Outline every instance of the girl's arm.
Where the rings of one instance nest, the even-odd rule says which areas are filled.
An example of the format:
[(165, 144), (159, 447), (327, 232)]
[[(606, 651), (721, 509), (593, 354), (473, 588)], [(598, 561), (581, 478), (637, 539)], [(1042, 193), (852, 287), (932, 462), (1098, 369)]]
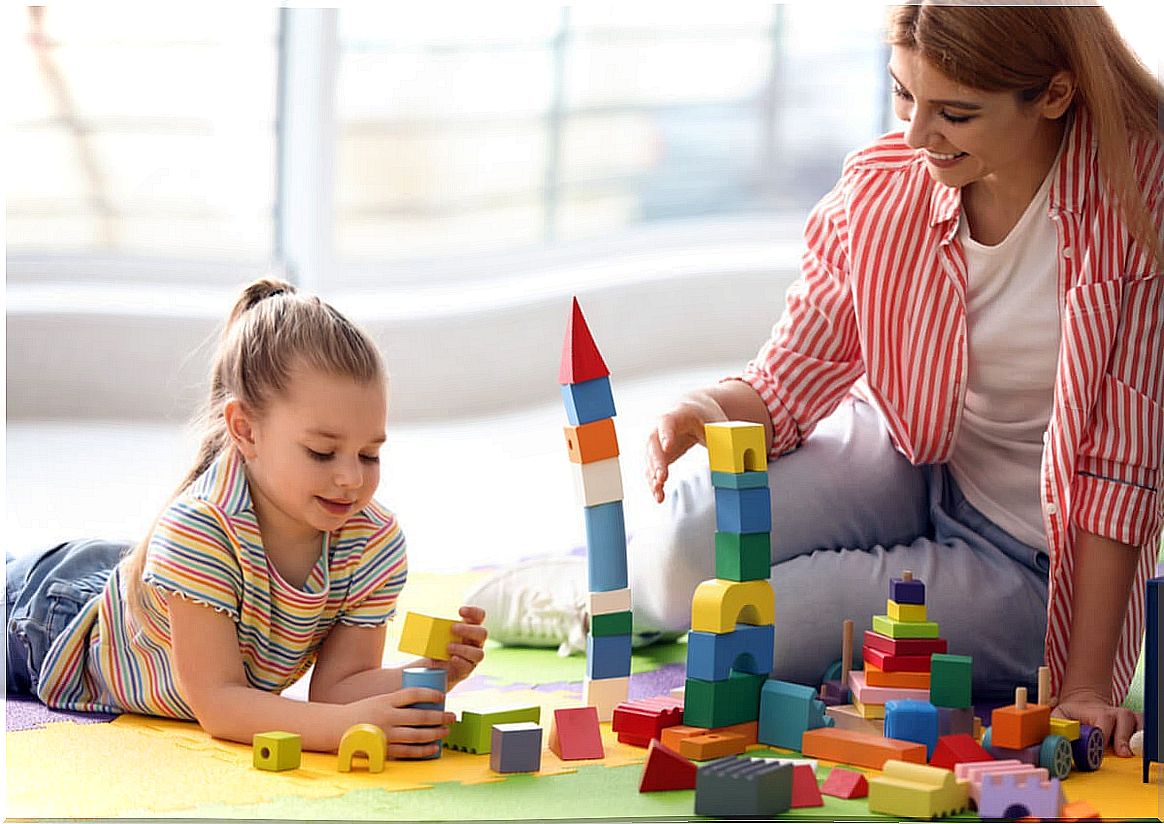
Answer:
[(447, 734), (454, 715), (440, 711), (409, 709), (408, 705), (423, 702), (440, 703), (441, 693), (422, 688), (396, 689), (388, 694), (342, 704), (292, 700), (250, 686), (246, 678), (233, 620), (227, 615), (168, 592), (163, 595), (169, 609), (175, 674), (180, 688), (203, 728), (213, 736), (250, 745), (255, 733), (278, 730), (300, 734), (305, 750), (335, 752), (345, 731), (356, 723), (372, 723), (384, 730), (389, 739), (389, 757), (417, 757), (433, 753), (440, 745), (432, 743)]
[(1057, 707), (1057, 713), (1101, 728), (1118, 756), (1132, 756), (1128, 739), (1141, 723), (1132, 711), (1112, 706), (1111, 683), (1116, 650), (1123, 626), (1139, 555), (1137, 548), (1079, 529), (1075, 549), (1073, 616), (1066, 669)]
[(447, 669), (448, 690), (464, 680), (484, 657), (483, 647), (487, 634), (482, 624), (486, 613), (479, 607), (466, 606), (459, 609), (463, 622), (452, 625), (452, 632), (459, 642), (449, 644), (451, 657), (447, 662), (422, 658), (395, 668), (381, 668), (386, 632), (385, 626), (366, 627), (337, 623), (330, 631), (319, 652), (311, 680), (309, 694), (310, 700), (337, 703), (348, 703), (400, 689), (403, 668), (416, 666)]

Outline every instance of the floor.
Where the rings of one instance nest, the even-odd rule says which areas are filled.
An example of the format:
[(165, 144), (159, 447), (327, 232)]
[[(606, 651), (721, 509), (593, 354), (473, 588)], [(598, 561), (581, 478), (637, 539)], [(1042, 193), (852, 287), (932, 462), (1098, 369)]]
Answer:
[[(561, 430), (566, 421), (555, 386), (550, 386), (545, 404), (487, 418), (464, 418), (437, 424), (394, 424), (390, 416), (378, 499), (397, 513), (409, 539), (410, 568), (417, 571), (449, 572), (502, 563), (531, 555), (564, 551), (585, 541), (580, 507), (576, 502)], [(195, 437), (182, 426), (143, 422), (9, 421), (6, 436), (6, 551), (19, 554), (74, 537), (136, 538), (147, 529), (187, 467), (196, 447)], [(642, 480), (644, 442), (656, 416), (684, 391), (715, 381), (741, 364), (724, 364), (622, 383), (613, 377), (628, 532), (652, 513), (653, 503)], [(683, 461), (707, 460), (702, 450), (693, 450)]]

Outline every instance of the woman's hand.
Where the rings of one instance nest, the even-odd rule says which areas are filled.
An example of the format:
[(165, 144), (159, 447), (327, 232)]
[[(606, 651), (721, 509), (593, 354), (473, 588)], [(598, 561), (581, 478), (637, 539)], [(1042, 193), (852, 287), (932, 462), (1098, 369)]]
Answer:
[(697, 443), (705, 443), (704, 425), (708, 423), (727, 421), (727, 417), (723, 409), (707, 390), (698, 390), (687, 395), (672, 409), (660, 417), (656, 427), (648, 437), (645, 474), (648, 485), (657, 502), (664, 501), (663, 489), (669, 473), (668, 467)]
[(350, 711), (350, 725), (369, 722), (383, 730), (388, 738), (388, 757), (394, 759), (415, 759), (429, 756), (439, 751), (441, 739), (448, 735), (450, 726), (456, 719), (455, 714), (441, 710), (414, 708), (410, 706), (417, 703), (442, 704), (445, 694), (429, 688), (412, 687), (363, 699), (347, 705)]
[(1105, 742), (1111, 746), (1115, 754), (1122, 757), (1132, 757), (1129, 741), (1132, 734), (1143, 727), (1143, 716), (1128, 709), (1114, 707), (1100, 693), (1085, 689), (1078, 689), (1061, 696), (1053, 712), (1056, 716), (1075, 720), (1100, 728), (1103, 732)]
[(483, 646), (487, 637), (487, 630), (482, 626), (485, 616), (484, 610), (476, 606), (461, 606), (459, 613), (463, 621), (452, 626), (452, 634), (460, 641), (449, 644), (448, 648), (451, 658), (446, 661), (431, 659), (424, 659), (421, 665), (432, 668), (446, 669), (447, 675), (447, 691), (466, 679), (484, 658)]

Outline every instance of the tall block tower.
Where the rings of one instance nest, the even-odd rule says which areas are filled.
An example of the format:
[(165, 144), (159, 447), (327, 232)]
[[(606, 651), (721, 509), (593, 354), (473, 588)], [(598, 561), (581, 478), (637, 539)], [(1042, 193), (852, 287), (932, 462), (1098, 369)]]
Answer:
[(688, 637), (687, 679), (685, 689), (684, 724), (697, 727), (714, 728), (755, 721), (759, 718), (761, 693), (773, 665), (775, 604), (770, 582), (770, 539), (772, 526), (764, 432), (762, 425), (740, 422), (707, 424), (705, 432), (716, 502), (715, 567), (717, 576), (698, 585), (692, 601), (692, 629)]
[(563, 429), (573, 471), (576, 494), (584, 509), (587, 549), (590, 625), (587, 637), (587, 656), (583, 701), (597, 708), (600, 720), (611, 721), (614, 707), (627, 699), (630, 672), (632, 620), (630, 591), (628, 585), (623, 493), (617, 437), (613, 419), (616, 413), (607, 367), (594, 340), (575, 297), (562, 349), (559, 382), (569, 425)]

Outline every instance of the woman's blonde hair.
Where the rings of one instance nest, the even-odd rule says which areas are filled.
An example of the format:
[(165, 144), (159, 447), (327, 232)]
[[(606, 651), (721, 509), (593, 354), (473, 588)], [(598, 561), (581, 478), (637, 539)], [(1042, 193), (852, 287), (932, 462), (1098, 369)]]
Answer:
[(1078, 88), (1072, 106), (1083, 106), (1089, 115), (1097, 139), (1099, 167), (1131, 233), (1164, 267), (1164, 242), (1137, 184), (1128, 144), (1134, 134), (1158, 140), (1164, 129), (1164, 87), (1126, 44), (1103, 7), (1071, 5), (1053, 0), (1037, 5), (1011, 6), (990, 2), (970, 4), (927, 2), (893, 7), (890, 13), (888, 38), (890, 45), (916, 49), (926, 60), (957, 83), (988, 92), (1013, 91), (1028, 102), (1039, 98), (1057, 72), (1065, 70), (1073, 74)]
[[(196, 460), (170, 498), (171, 502), (183, 493), (225, 450), (233, 448), (223, 413), (225, 402), (237, 398), (251, 414), (261, 416), (272, 400), (285, 393), (295, 369), (304, 367), (366, 383), (387, 380), (379, 352), (370, 337), (327, 303), (314, 296), (302, 294), (292, 284), (276, 279), (259, 279), (244, 288), (224, 326), (210, 372), (209, 400), (195, 421), (203, 433)], [(142, 579), (150, 538), (149, 534), (121, 560), (131, 616), (140, 620), (144, 603)]]

